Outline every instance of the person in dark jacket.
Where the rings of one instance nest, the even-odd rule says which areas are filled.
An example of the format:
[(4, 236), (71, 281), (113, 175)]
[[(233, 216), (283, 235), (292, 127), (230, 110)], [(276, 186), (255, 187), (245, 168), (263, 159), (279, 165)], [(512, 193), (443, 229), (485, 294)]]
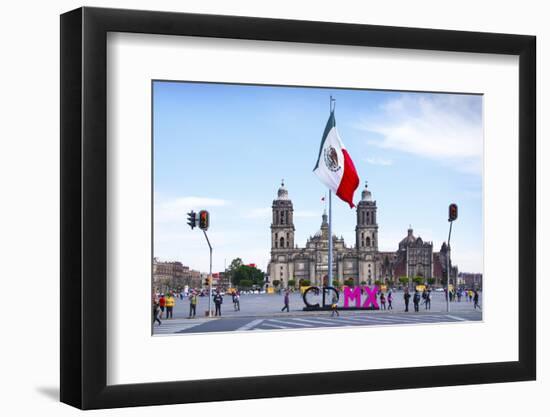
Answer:
[(162, 324), (160, 319), (159, 318), (159, 314), (160, 310), (159, 307), (159, 303), (155, 300), (153, 301), (152, 316), (152, 322), (154, 326), (155, 321), (158, 322), (159, 326)]
[(213, 300), (215, 304), (215, 316), (221, 316), (221, 306), (223, 302), (223, 297), (219, 291), (218, 291), (214, 297), (213, 296)]
[(285, 291), (284, 300), (284, 305), (281, 311), (285, 311), (289, 312), (289, 290)]
[(419, 291), (418, 293), (418, 289), (417, 291), (416, 289), (413, 297), (414, 311), (417, 312), (419, 311), (419, 305), (421, 297)]
[(429, 288), (426, 292), (426, 297), (424, 302), (425, 304), (425, 308), (426, 310), (430, 310), (431, 308), (431, 300), (432, 298), (431, 291)]
[(409, 303), (411, 295), (410, 296), (409, 289), (407, 288), (405, 288), (404, 296), (405, 308), (405, 312), (408, 312), (409, 310)]
[(473, 297), (474, 305), (474, 309), (479, 308), (481, 311), (481, 308), (479, 304), (479, 294), (477, 290), (475, 290), (474, 293)]

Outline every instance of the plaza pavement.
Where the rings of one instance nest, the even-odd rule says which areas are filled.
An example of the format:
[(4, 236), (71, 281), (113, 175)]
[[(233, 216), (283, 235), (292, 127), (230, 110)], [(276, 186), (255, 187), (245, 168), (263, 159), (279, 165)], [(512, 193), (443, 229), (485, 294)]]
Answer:
[[(432, 303), (430, 311), (421, 304), (419, 312), (415, 314), (412, 301), (409, 305), (409, 312), (404, 312), (403, 291), (394, 292), (393, 310), (340, 310), (340, 317), (331, 317), (331, 311), (303, 311), (304, 304), (300, 293), (293, 293), (290, 297), (290, 312), (280, 312), (283, 305), (283, 295), (275, 294), (242, 294), (240, 298), (240, 311), (234, 311), (231, 295), (225, 295), (222, 307), (222, 317), (207, 318), (205, 313), (208, 309), (208, 297), (198, 297), (197, 317), (188, 319), (189, 307), (188, 299), (176, 300), (173, 319), (162, 319), (162, 325), (153, 325), (153, 335), (260, 330), (280, 330), (328, 327), (385, 325), (430, 324), (482, 320), (482, 311), (474, 310), (473, 302), (465, 301), (464, 296), (461, 302), (451, 302), (449, 314), (447, 313), (444, 292), (432, 292)], [(341, 296), (340, 305), (344, 303)]]

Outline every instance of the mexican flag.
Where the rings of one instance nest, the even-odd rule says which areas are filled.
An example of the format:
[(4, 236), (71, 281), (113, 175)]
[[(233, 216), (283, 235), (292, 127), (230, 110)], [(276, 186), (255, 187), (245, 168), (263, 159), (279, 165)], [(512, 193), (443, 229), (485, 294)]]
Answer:
[(334, 111), (331, 112), (325, 128), (321, 143), (317, 162), (313, 171), (328, 188), (335, 192), (338, 197), (349, 204), (351, 209), (354, 207), (353, 200), (353, 195), (359, 184), (359, 178), (352, 160), (344, 146), (339, 136), (336, 126)]

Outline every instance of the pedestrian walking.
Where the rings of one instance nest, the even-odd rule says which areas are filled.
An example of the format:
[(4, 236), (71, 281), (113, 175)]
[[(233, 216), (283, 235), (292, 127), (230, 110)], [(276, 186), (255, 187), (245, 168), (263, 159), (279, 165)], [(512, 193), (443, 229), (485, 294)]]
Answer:
[(431, 302), (432, 298), (431, 289), (428, 289), (425, 304), (426, 310), (431, 310)]
[(339, 318), (338, 305), (338, 298), (336, 294), (335, 293), (332, 297), (331, 309), (332, 311), (331, 317), (334, 317), (335, 313)]
[(162, 292), (159, 300), (160, 316), (162, 319), (165, 309), (165, 307), (166, 299), (163, 293)]
[(196, 309), (198, 301), (198, 299), (197, 295), (194, 291), (192, 292), (191, 292), (189, 297), (190, 307), (189, 314), (189, 318), (195, 317), (196, 315)]
[(235, 293), (234, 302), (234, 307), (236, 311), (240, 311), (240, 293), (238, 292)]
[(281, 311), (285, 311), (289, 312), (289, 290), (285, 291), (284, 300), (284, 305)]
[(383, 310), (386, 310), (386, 298), (384, 293), (382, 291), (380, 294), (380, 302)]
[(217, 291), (215, 296), (214, 296), (213, 300), (215, 304), (215, 316), (221, 316), (221, 306), (223, 302), (223, 297), (219, 291)]
[(479, 308), (481, 311), (481, 308), (479, 304), (479, 294), (476, 289), (473, 294), (474, 309)]
[(152, 323), (154, 326), (155, 321), (158, 322), (159, 326), (163, 323), (161, 321), (159, 318), (159, 311), (160, 313), (159, 303), (155, 300), (153, 301), (152, 316)]
[(419, 290), (415, 290), (415, 292), (413, 298), (414, 310), (415, 312), (419, 312), (419, 305), (421, 297), (419, 292), (417, 291)]
[(170, 293), (166, 298), (166, 303), (165, 301), (166, 309), (166, 319), (172, 319), (173, 317), (173, 308), (175, 304), (175, 299), (172, 293)]
[(409, 303), (411, 295), (410, 296), (409, 289), (407, 288), (405, 288), (404, 296), (405, 308), (405, 312), (408, 312), (409, 310)]
[(387, 297), (388, 305), (388, 310), (393, 310), (392, 303), (393, 299), (393, 295), (391, 290), (390, 290)]

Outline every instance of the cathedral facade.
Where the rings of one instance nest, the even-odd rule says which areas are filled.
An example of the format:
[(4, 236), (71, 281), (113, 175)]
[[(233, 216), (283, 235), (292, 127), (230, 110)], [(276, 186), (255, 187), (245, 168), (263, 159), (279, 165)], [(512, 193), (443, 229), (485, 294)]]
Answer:
[[(343, 238), (333, 234), (333, 278), (341, 284), (350, 278), (357, 286), (363, 282), (372, 285), (376, 281), (384, 282), (393, 281), (402, 276), (413, 278), (419, 276), (428, 279), (435, 278), (438, 284), (446, 274), (447, 248), (445, 243), (440, 252), (434, 254), (432, 242), (423, 242), (420, 237), (416, 238), (410, 227), (407, 236), (399, 243), (397, 252), (382, 252), (378, 250), (377, 204), (366, 184), (361, 194), (361, 201), (357, 204), (356, 211), (355, 244), (351, 246), (346, 245)], [(289, 280), (294, 280), (297, 284), (304, 280), (309, 281), (311, 285), (321, 286), (328, 275), (328, 251), (329, 243), (328, 216), (324, 212), (320, 228), (314, 235), (309, 237), (304, 248), (295, 244), (295, 227), (293, 219), (293, 206), (283, 182), (272, 205), (271, 246), (270, 261), (268, 265), (269, 285), (278, 280), (282, 286), (287, 287)]]

